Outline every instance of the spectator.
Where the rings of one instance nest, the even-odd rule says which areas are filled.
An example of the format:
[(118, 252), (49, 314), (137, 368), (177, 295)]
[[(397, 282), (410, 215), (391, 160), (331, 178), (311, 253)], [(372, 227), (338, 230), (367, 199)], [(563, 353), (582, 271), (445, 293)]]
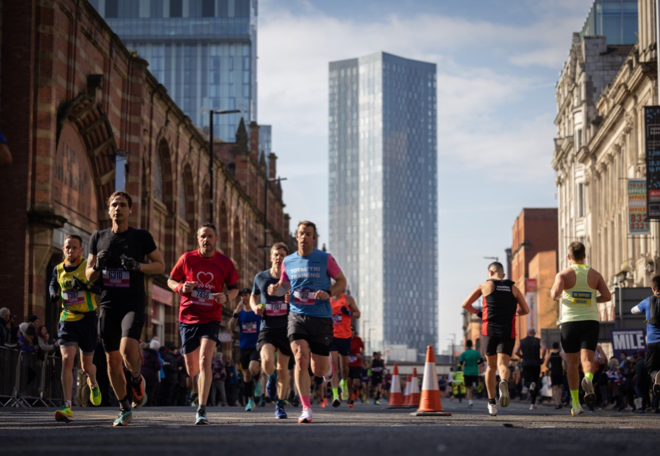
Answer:
[(41, 326), (41, 322), (40, 318), (36, 315), (32, 315), (27, 319), (28, 323), (34, 327), (36, 331), (36, 329)]
[(232, 359), (231, 358), (227, 360), (225, 368), (227, 376), (225, 383), (227, 402), (229, 406), (236, 406), (237, 396), (238, 374), (235, 367)]
[(637, 361), (635, 367), (635, 389), (637, 394), (641, 399), (641, 406), (638, 412), (645, 413), (650, 406), (650, 395), (649, 393), (651, 384), (650, 381), (650, 377), (646, 367), (645, 358), (645, 352), (640, 350), (637, 354)]
[(222, 360), (222, 353), (220, 352), (215, 354), (212, 364), (213, 381), (210, 393), (211, 406), (217, 406), (219, 402), (223, 407), (227, 405), (227, 400), (225, 388), (225, 382), (227, 375), (224, 362)]
[(178, 382), (178, 367), (176, 357), (171, 352), (172, 343), (170, 341), (160, 348), (160, 352), (163, 363), (162, 371), (164, 375), (161, 380), (160, 390), (160, 394), (158, 397), (160, 406), (171, 406), (173, 403), (175, 388)]
[(50, 337), (46, 326), (43, 325), (38, 328), (37, 334), (38, 336), (37, 338), (39, 346), (41, 350), (45, 355), (54, 354), (59, 347), (59, 343), (57, 341)]
[(175, 387), (175, 394), (174, 405), (179, 406), (187, 406), (188, 395), (187, 380), (189, 378), (185, 364), (185, 358), (181, 353), (179, 347), (174, 346), (171, 353), (175, 356), (177, 363), (178, 381)]
[(160, 379), (161, 362), (157, 351), (160, 347), (160, 343), (157, 338), (153, 338), (150, 342), (148, 346), (145, 346), (142, 352), (143, 356), (143, 363), (141, 369), (141, 373), (144, 379), (145, 379), (147, 400), (144, 406), (151, 406), (155, 405), (155, 391)]
[(10, 340), (10, 326), (11, 313), (9, 309), (5, 307), (0, 308), (0, 346), (5, 346)]
[(4, 167), (8, 166), (12, 163), (13, 159), (12, 160), (12, 155), (8, 146), (6, 138), (1, 129), (0, 132), (0, 167)]
[(619, 367), (619, 362), (615, 357), (611, 357), (609, 361), (607, 374), (609, 382), (608, 387), (609, 397), (608, 402), (614, 404), (617, 409), (623, 409), (622, 403), (623, 404), (620, 392), (621, 378)]
[(623, 405), (619, 407), (619, 411), (626, 409), (631, 409), (635, 412), (636, 408), (634, 401), (634, 384), (635, 364), (633, 360), (628, 358), (626, 352), (622, 351), (620, 355), (621, 361), (619, 365), (619, 369), (621, 374), (621, 396), (624, 400)]
[(19, 349), (26, 352), (31, 353), (36, 353), (38, 350), (38, 342), (34, 339), (36, 339), (36, 332), (35, 328), (27, 323), (22, 323), (19, 327), (21, 331), (18, 340)]

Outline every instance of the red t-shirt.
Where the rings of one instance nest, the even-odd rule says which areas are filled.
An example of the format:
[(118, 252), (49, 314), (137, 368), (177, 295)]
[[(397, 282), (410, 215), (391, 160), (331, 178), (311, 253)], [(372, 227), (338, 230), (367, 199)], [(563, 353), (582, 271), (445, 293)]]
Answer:
[(364, 350), (364, 344), (362, 340), (359, 336), (356, 336), (351, 338), (351, 348), (349, 358), (349, 366), (361, 367), (362, 363), (361, 354), (361, 349)]
[(196, 285), (192, 293), (181, 294), (179, 321), (188, 324), (205, 323), (222, 320), (222, 305), (214, 300), (213, 293), (222, 292), (224, 285), (233, 286), (238, 282), (238, 275), (232, 261), (226, 256), (218, 252), (211, 258), (205, 258), (196, 250), (182, 255), (169, 275), (172, 279), (182, 283), (186, 281), (195, 281)]

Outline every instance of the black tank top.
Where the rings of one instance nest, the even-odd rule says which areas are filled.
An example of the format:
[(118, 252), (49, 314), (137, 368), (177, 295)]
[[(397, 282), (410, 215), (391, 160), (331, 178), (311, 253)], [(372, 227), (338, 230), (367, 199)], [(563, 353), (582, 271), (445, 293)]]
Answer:
[(509, 338), (515, 338), (515, 315), (517, 307), (517, 301), (512, 291), (515, 282), (508, 280), (497, 280), (491, 279), (494, 285), (494, 291), (485, 298), (483, 313), (482, 335)]
[(541, 346), (541, 342), (539, 338), (528, 336), (520, 341), (520, 345), (523, 355), (522, 359), (522, 363), (523, 367), (533, 367), (540, 366), (542, 362), (540, 355)]
[(383, 360), (373, 359), (371, 368), (372, 376), (382, 376), (383, 372), (384, 362)]
[(549, 358), (550, 372), (552, 377), (559, 377), (563, 375), (563, 361), (561, 356), (559, 352), (551, 352)]

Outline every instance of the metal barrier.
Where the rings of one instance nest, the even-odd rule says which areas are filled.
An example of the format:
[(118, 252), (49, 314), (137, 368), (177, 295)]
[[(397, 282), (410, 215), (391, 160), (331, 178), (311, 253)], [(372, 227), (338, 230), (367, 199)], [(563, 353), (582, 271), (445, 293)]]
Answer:
[(55, 406), (63, 401), (62, 385), (60, 375), (62, 364), (61, 358), (49, 356), (41, 360), (38, 354), (0, 347), (0, 405), (4, 407), (10, 406), (15, 407), (31, 407), (36, 405), (49, 406)]

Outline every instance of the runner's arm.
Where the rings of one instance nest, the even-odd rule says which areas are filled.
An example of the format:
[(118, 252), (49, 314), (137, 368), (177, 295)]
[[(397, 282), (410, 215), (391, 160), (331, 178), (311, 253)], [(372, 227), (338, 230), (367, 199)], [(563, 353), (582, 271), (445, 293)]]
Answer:
[(468, 312), (477, 315), (479, 314), (479, 311), (475, 309), (472, 305), (482, 294), (482, 289), (480, 284), (464, 301), (461, 306), (464, 309)]
[(347, 296), (347, 303), (349, 308), (352, 312), (352, 317), (358, 319), (360, 318), (361, 314), (361, 313), (358, 307), (354, 298), (350, 296)]
[(631, 309), (631, 314), (639, 314), (643, 312), (640, 308), (639, 304), (635, 306)]
[(530, 310), (527, 304), (524, 296), (515, 285), (511, 288), (518, 302), (519, 308), (516, 315), (521, 316), (529, 314)]
[(603, 278), (599, 273), (599, 279), (598, 283), (597, 288), (601, 295), (596, 298), (597, 303), (603, 303), (611, 301), (611, 294), (608, 287)]
[(332, 296), (336, 296), (340, 294), (346, 289), (347, 281), (343, 273), (341, 271), (332, 277), (335, 281), (334, 285), (332, 285), (329, 291), (329, 295), (328, 300)]
[(250, 303), (250, 307), (253, 312), (258, 315), (262, 315), (264, 310), (264, 308), (260, 305), (261, 303), (258, 296), (259, 295), (251, 294), (249, 302)]
[(517, 342), (513, 353), (520, 358), (522, 358), (522, 353), (521, 346), (520, 342)]
[(140, 263), (140, 272), (147, 274), (159, 274), (163, 272), (165, 268), (164, 260), (160, 251), (157, 247), (157, 249), (146, 255), (150, 262), (146, 263)]
[(101, 270), (97, 271), (93, 269), (93, 268), (96, 263), (96, 255), (90, 253), (87, 260), (87, 264), (85, 272), (87, 279), (91, 282), (96, 282), (99, 278), (101, 274)]
[(555, 281), (551, 289), (551, 295), (552, 299), (556, 300), (560, 298), (564, 288), (564, 278), (561, 272), (556, 274)]

